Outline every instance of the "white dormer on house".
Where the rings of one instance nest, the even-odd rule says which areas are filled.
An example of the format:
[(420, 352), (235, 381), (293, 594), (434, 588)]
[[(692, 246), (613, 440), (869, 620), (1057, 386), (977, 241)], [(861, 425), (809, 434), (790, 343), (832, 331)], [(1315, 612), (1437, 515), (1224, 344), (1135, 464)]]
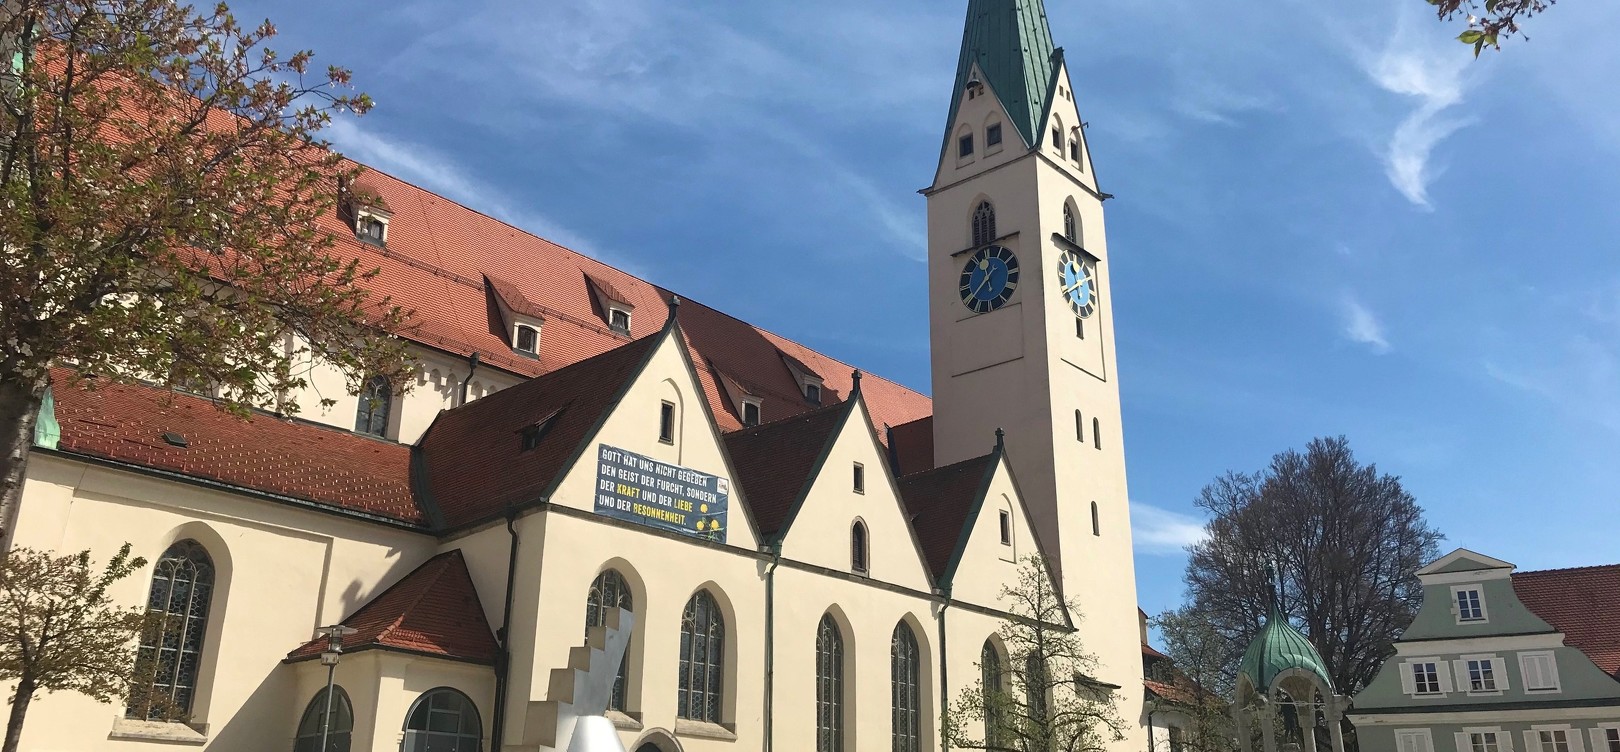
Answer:
[(505, 331), (507, 341), (514, 353), (527, 357), (538, 358), (540, 351), (541, 337), (545, 320), (540, 307), (531, 301), (514, 284), (485, 275), (486, 292), (493, 298), (501, 320), (491, 323), (495, 331)]
[(386, 247), (389, 224), (393, 213), (378, 191), (363, 182), (340, 185), (342, 210), (357, 238), (362, 242), (381, 247)]
[[(756, 426), (762, 422), (763, 397), (744, 386), (734, 378), (727, 374), (714, 370), (716, 378), (736, 412), (739, 420), (744, 428)], [(713, 364), (709, 363), (710, 369), (713, 370)]]
[(511, 345), (514, 351), (524, 355), (533, 356), (538, 356), (541, 324), (537, 321), (519, 319), (514, 325), (512, 334)]
[(585, 274), (587, 286), (592, 295), (593, 306), (596, 312), (611, 331), (624, 336), (631, 336), (634, 304), (628, 296), (604, 278)]
[(797, 382), (800, 393), (809, 404), (818, 405), (823, 404), (824, 379), (801, 361), (785, 353), (779, 351), (784, 363)]

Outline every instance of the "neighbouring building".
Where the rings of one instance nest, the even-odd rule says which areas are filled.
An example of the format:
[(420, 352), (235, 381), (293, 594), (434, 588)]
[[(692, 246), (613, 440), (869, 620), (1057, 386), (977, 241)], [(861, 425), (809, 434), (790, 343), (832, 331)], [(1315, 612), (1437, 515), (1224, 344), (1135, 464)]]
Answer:
[(1513, 564), (1460, 548), (1417, 572), (1423, 586), (1424, 603), (1376, 678), (1355, 697), (1351, 716), (1363, 749), (1414, 752), (1620, 752), (1620, 565), (1517, 573)]
[(1201, 734), (1211, 734), (1230, 739), (1231, 731), (1229, 724), (1219, 722), (1227, 714), (1227, 705), (1221, 698), (1199, 684), (1176, 665), (1171, 657), (1152, 647), (1149, 641), (1148, 616), (1139, 610), (1143, 666), (1144, 699), (1141, 722), (1146, 731), (1149, 752), (1185, 752), (1209, 747), (1197, 744)]
[[(112, 383), (72, 389), (60, 370), (12, 532), (16, 546), (108, 555), (126, 540), (153, 564), (114, 595), (169, 616), (140, 647), (143, 693), (125, 708), (55, 693), (32, 705), (23, 750), (315, 751), (329, 722), (335, 750), (521, 752), (556, 748), (561, 670), (592, 627), (627, 607), (637, 622), (611, 705), (630, 751), (942, 749), (937, 719), (991, 665), (1012, 665), (995, 633), (1005, 617), (998, 595), (1025, 556), (1046, 556), (1063, 591), (1085, 610), (1075, 624), (1129, 719), (1142, 707), (1143, 684), (1103, 203), (1062, 50), (1054, 47), (1041, 0), (971, 0), (936, 174), (926, 193), (933, 399), (519, 230), (377, 171), (365, 174), (326, 221), (341, 254), (381, 271), (369, 284), (417, 314), (406, 333), (420, 364), (409, 386), (373, 378), (356, 397), (335, 370), (316, 362), (302, 405), (337, 402), (296, 418), (260, 413), (245, 422), (216, 410), (207, 397)], [(329, 698), (315, 628), (337, 622), (353, 628)], [(1146, 732), (1133, 725), (1113, 750), (1146, 749)]]

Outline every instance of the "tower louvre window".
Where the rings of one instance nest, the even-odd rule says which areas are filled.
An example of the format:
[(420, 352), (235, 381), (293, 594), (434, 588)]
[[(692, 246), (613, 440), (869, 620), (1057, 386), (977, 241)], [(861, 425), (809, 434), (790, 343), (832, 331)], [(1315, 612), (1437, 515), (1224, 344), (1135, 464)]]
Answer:
[(1002, 128), (1001, 124), (997, 123), (989, 126), (986, 131), (986, 146), (989, 147), (1002, 144)]
[(1080, 144), (1078, 140), (1070, 140), (1069, 144), (1070, 154), (1070, 159), (1078, 163), (1081, 159)]
[(997, 238), (996, 217), (994, 207), (987, 201), (983, 201), (976, 208), (972, 217), (972, 246), (977, 247), (989, 244)]
[(971, 157), (974, 153), (974, 141), (972, 133), (959, 137), (959, 158)]
[(1052, 133), (1054, 148), (1061, 154), (1064, 142), (1061, 125), (1054, 125)]

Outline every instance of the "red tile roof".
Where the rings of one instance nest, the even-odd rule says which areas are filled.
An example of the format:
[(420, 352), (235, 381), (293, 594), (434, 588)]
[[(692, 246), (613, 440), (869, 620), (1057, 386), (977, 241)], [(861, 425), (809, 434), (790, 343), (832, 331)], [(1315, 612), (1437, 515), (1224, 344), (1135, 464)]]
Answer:
[[(451, 410), (444, 411), (418, 442), (424, 505), (435, 512), (435, 526), (444, 530), (501, 516), (507, 508), (532, 504), (545, 496), (582, 450), (582, 444), (594, 431), (603, 415), (613, 406), (627, 383), (636, 375), (666, 332), (649, 336)], [(522, 431), (543, 422), (547, 423), (536, 448), (523, 450)]]
[(1512, 580), (1515, 592), (1525, 606), (1566, 636), (1566, 644), (1581, 649), (1605, 673), (1620, 679), (1620, 564), (1577, 568), (1513, 573)]
[(725, 435), (725, 444), (759, 533), (766, 541), (779, 539), (796, 511), (838, 430), (851, 413), (854, 403), (847, 402), (826, 407), (790, 418)]
[[(400, 650), (460, 660), (493, 664), (499, 650), (459, 548), (433, 557), (349, 616), (341, 623), (359, 631), (343, 640), (345, 652), (376, 648)], [(327, 641), (317, 638), (292, 651), (286, 660), (297, 661), (318, 657)]]
[[(89, 379), (75, 386), (68, 369), (54, 369), (53, 376), (56, 417), (62, 429), (58, 450), (146, 467), (413, 524), (426, 522), (413, 499), (409, 482), (410, 448), (329, 427), (257, 413), (246, 419), (225, 412), (206, 399), (149, 386), (116, 384), (103, 379)], [(169, 432), (184, 438), (187, 447), (174, 446), (163, 438)]]
[(979, 506), (992, 474), (999, 463), (1000, 453), (991, 454), (900, 478), (898, 484), (902, 498), (912, 518), (912, 525), (936, 582), (947, 585), (963, 542), (963, 536), (974, 512)]
[(894, 472), (898, 475), (905, 475), (935, 468), (933, 452), (933, 417), (930, 415), (917, 420), (890, 427), (887, 432), (889, 445), (894, 459)]

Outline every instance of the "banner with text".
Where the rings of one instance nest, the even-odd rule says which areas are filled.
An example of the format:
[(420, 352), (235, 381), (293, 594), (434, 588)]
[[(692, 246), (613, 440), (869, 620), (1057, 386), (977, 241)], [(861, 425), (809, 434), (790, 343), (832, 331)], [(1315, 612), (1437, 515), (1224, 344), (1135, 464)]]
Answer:
[(729, 492), (729, 483), (726, 479), (674, 465), (603, 444), (599, 446), (599, 466), (595, 510), (598, 514), (719, 542), (725, 542)]

